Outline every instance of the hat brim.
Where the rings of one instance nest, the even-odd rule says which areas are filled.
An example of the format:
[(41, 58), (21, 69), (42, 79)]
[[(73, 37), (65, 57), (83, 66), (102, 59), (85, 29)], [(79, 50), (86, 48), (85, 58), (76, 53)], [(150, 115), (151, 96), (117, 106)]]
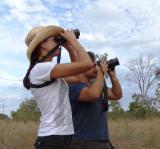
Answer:
[(60, 33), (64, 31), (63, 29), (57, 26), (48, 26), (44, 27), (39, 33), (37, 33), (35, 37), (29, 45), (28, 49), (27, 50), (27, 56), (29, 60), (31, 60), (31, 56), (36, 47), (43, 41), (49, 37), (52, 36), (56, 36), (60, 34)]

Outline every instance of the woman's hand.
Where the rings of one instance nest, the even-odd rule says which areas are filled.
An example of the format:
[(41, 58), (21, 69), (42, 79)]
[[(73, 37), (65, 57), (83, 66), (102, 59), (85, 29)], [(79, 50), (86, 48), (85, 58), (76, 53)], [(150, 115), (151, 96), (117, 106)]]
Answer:
[(68, 42), (63, 43), (63, 45), (62, 45), (68, 52), (73, 51), (74, 51), (74, 49), (71, 44), (67, 41)]
[(72, 42), (76, 40), (76, 37), (73, 31), (74, 30), (67, 30), (65, 31), (60, 33), (60, 35), (66, 39), (71, 45), (72, 43)]

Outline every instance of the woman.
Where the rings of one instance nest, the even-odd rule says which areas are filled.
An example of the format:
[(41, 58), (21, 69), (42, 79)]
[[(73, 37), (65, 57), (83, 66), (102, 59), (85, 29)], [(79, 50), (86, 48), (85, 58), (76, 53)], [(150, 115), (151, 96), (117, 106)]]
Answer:
[[(76, 77), (72, 77), (72, 76), (83, 72), (88, 70), (93, 67), (93, 65), (89, 57), (83, 48), (77, 40), (73, 32), (69, 30), (65, 31), (61, 28), (57, 26), (41, 26), (32, 29), (27, 35), (25, 41), (28, 47), (27, 52), (27, 56), (30, 62), (30, 66), (23, 81), (26, 88), (31, 90), (41, 114), (40, 123), (38, 131), (38, 136), (35, 145), (35, 149), (68, 149), (70, 144), (71, 139), (71, 135), (74, 133), (73, 128), (72, 117), (68, 94), (68, 86), (64, 79), (70, 82), (77, 80)], [(59, 45), (54, 38), (60, 35), (68, 41), (62, 45), (67, 48), (67, 50), (71, 57), (75, 52), (78, 58), (78, 62), (75, 62), (67, 64), (57, 64), (52, 62), (53, 58), (58, 56), (60, 51)], [(49, 83), (46, 86), (46, 82), (51, 82)]]

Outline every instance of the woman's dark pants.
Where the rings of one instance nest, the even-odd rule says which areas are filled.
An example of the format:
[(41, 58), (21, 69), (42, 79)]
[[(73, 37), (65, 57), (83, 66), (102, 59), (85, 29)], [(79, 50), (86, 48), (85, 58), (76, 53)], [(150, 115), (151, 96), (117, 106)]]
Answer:
[(72, 136), (68, 135), (70, 136), (63, 135), (65, 136), (61, 135), (52, 135), (50, 136), (38, 137), (36, 140), (35, 145), (35, 149), (70, 149), (71, 139)]

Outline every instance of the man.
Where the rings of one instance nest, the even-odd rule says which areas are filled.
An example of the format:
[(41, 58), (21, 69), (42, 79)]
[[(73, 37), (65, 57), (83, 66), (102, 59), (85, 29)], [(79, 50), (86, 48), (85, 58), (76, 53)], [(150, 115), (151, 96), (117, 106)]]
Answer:
[[(102, 67), (96, 66), (90, 70), (80, 75), (81, 82), (80, 83), (70, 84), (69, 87), (69, 95), (71, 103), (73, 120), (74, 127), (75, 133), (73, 136), (72, 147), (74, 149), (112, 149), (113, 147), (110, 142), (109, 140), (109, 136), (107, 118), (106, 112), (104, 112), (103, 107), (102, 96), (104, 84), (104, 76), (107, 72), (109, 76), (112, 84), (112, 88), (108, 88), (107, 90), (108, 94), (108, 99), (113, 100), (119, 100), (122, 96), (122, 92), (120, 84), (116, 76), (115, 70), (111, 71), (106, 63), (106, 61), (102, 60), (100, 65)], [(96, 59), (94, 53), (90, 52), (88, 52), (89, 55), (94, 63), (96, 64)], [(96, 78), (94, 82), (95, 83), (90, 83), (91, 78)]]

